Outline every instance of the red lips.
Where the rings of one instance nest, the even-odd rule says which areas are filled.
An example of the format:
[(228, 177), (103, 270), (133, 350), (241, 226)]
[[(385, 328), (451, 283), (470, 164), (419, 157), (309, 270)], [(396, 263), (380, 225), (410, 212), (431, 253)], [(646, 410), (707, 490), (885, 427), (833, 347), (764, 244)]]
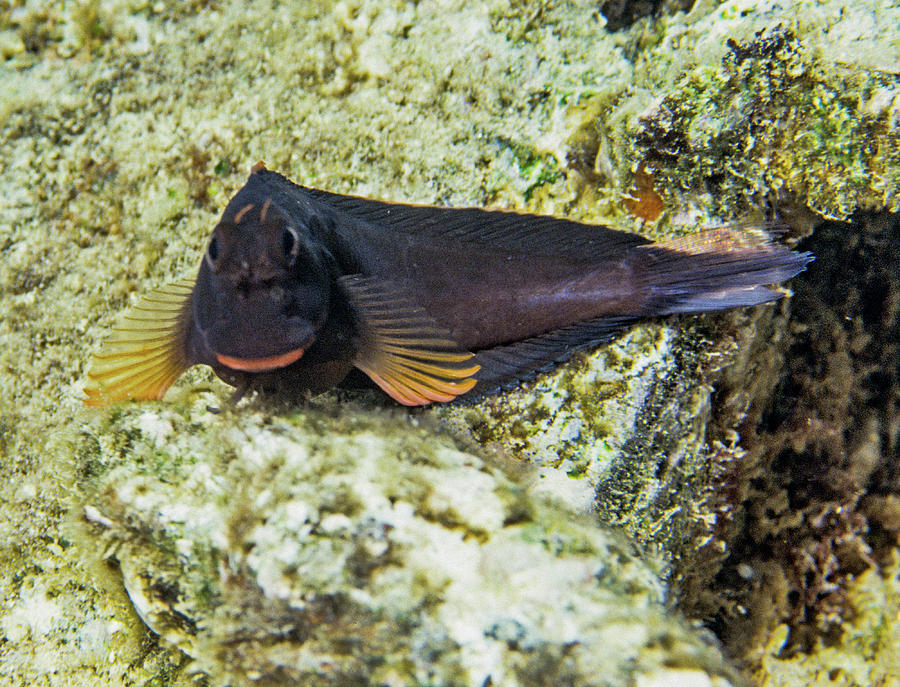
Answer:
[(248, 372), (263, 372), (285, 367), (291, 364), (301, 358), (304, 352), (304, 348), (301, 348), (282, 354), (274, 356), (261, 358), (253, 358), (247, 359), (228, 356), (220, 354), (216, 354), (217, 360), (223, 365), (231, 369)]

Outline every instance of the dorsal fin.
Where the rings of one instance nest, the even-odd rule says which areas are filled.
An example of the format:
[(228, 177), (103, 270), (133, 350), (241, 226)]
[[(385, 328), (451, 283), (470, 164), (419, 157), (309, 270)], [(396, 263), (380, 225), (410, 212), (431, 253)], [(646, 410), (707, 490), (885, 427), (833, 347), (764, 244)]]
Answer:
[(93, 356), (88, 374), (91, 383), (83, 390), (87, 396), (84, 403), (96, 406), (129, 399), (142, 400), (161, 399), (167, 389), (190, 365), (185, 354), (185, 343), (190, 322), (190, 298), (193, 287), (193, 280), (181, 280), (155, 290), (144, 296), (121, 319), (99, 351)]
[(476, 384), (475, 374), (480, 367), (473, 362), (473, 354), (460, 348), (424, 309), (418, 306), (394, 285), (359, 275), (341, 277), (340, 282), (355, 312), (359, 336), (358, 349), (354, 364), (371, 378), (374, 382), (399, 403), (410, 406), (425, 405), (432, 402), (447, 402), (471, 390)]
[(501, 251), (524, 252), (548, 256), (562, 255), (572, 258), (595, 260), (608, 256), (617, 257), (630, 247), (647, 244), (649, 240), (636, 234), (556, 217), (531, 214), (512, 210), (486, 210), (479, 208), (458, 208), (385, 202), (357, 196), (339, 194), (296, 185), (281, 175), (266, 169), (256, 173), (256, 177), (288, 193), (300, 190), (314, 200), (357, 219), (397, 232), (407, 232), (420, 236), (442, 237), (448, 241), (486, 245)]

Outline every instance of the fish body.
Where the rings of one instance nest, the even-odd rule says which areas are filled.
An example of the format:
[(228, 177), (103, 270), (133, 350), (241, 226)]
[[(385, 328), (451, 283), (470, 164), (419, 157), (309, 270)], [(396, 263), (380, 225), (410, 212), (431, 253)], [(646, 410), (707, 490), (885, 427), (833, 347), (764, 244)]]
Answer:
[(259, 164), (225, 209), (212, 233), (194, 284), (180, 282), (147, 296), (94, 358), (87, 395), (89, 404), (132, 398), (158, 398), (189, 365), (209, 364), (220, 378), (240, 389), (286, 388), (317, 393), (342, 382), (357, 367), (400, 404), (419, 405), (494, 392), (567, 358), (574, 351), (607, 341), (637, 319), (679, 312), (696, 312), (759, 304), (779, 298), (782, 292), (767, 287), (796, 275), (813, 258), (776, 244), (761, 230), (722, 228), (656, 244), (638, 235), (565, 219), (513, 212), (395, 204), (301, 187)]

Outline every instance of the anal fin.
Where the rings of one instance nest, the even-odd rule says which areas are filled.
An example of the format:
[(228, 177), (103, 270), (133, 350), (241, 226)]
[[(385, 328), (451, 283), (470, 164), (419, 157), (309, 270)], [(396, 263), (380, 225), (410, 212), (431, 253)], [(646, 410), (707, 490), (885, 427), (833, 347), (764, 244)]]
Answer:
[(473, 354), (461, 348), (434, 319), (393, 284), (359, 275), (341, 277), (340, 283), (355, 312), (359, 337), (358, 350), (353, 363), (397, 402), (409, 406), (425, 405), (434, 402), (449, 402), (475, 387), (479, 365), (475, 363)]
[(476, 375), (478, 386), (467, 398), (473, 400), (508, 388), (532, 378), (539, 373), (548, 371), (569, 358), (578, 351), (597, 346), (610, 341), (635, 322), (637, 318), (617, 317), (605, 317), (569, 326), (537, 337), (480, 351), (475, 354), (475, 361), (482, 367)]
[(129, 399), (139, 400), (160, 399), (171, 385), (190, 365), (185, 355), (185, 345), (190, 315), (190, 298), (194, 282), (190, 280), (181, 280), (155, 290), (144, 296), (124, 315), (100, 349), (92, 358), (88, 375), (90, 382), (85, 388), (85, 404), (97, 406)]

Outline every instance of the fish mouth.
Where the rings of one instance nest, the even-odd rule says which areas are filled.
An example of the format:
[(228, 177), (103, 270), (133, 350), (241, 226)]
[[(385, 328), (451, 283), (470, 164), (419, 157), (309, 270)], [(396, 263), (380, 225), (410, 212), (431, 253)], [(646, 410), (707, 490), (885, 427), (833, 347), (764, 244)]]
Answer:
[(233, 370), (248, 372), (265, 372), (285, 367), (299, 360), (305, 352), (305, 348), (302, 347), (285, 353), (269, 357), (255, 358), (241, 358), (223, 355), (224, 354), (215, 354), (219, 363)]

